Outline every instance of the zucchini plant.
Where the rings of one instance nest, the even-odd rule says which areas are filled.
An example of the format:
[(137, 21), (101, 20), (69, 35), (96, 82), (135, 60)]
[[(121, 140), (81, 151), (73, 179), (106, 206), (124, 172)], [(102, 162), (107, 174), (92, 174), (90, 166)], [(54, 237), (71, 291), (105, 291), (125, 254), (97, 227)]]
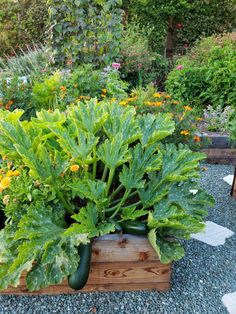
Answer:
[[(0, 110), (0, 153), (2, 157), (0, 184), (1, 200), (1, 208), (5, 216), (5, 226), (0, 232), (0, 289), (6, 289), (9, 285), (18, 286), (22, 271), (27, 271), (26, 282), (28, 290), (33, 291), (58, 283), (68, 276), (72, 286), (81, 288), (81, 282), (76, 283), (76, 272), (80, 272), (80, 252), (88, 247), (93, 238), (121, 230), (132, 233), (147, 234), (149, 240), (163, 264), (184, 257), (184, 250), (179, 241), (181, 239), (189, 239), (191, 234), (201, 231), (204, 227), (204, 218), (207, 208), (213, 205), (214, 199), (196, 185), (199, 174), (199, 161), (205, 158), (204, 154), (192, 151), (185, 145), (165, 144), (161, 141), (174, 132), (175, 126), (170, 114), (148, 114), (138, 115), (132, 107), (123, 107), (107, 101), (98, 102), (96, 98), (67, 108), (66, 112), (41, 110), (31, 121), (21, 121), (22, 111), (9, 112)], [(190, 192), (194, 189), (199, 190), (195, 195)], [(84, 256), (81, 256), (81, 263), (84, 263)], [(81, 278), (86, 282), (86, 275)], [(88, 258), (90, 254), (86, 249)]]

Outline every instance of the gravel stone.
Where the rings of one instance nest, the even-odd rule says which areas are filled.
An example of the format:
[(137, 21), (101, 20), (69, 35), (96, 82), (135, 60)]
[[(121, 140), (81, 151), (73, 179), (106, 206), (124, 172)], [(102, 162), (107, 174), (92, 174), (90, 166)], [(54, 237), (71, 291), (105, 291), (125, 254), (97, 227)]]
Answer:
[(32, 296), (28, 297), (14, 296), (0, 296), (0, 314), (49, 314), (53, 313), (62, 314), (70, 313), (71, 314), (89, 314), (93, 313), (102, 314), (210, 314), (226, 314), (227, 310), (221, 301), (222, 295), (236, 291), (236, 201), (230, 197), (230, 187), (222, 178), (233, 173), (233, 167), (226, 165), (214, 165), (204, 164), (208, 169), (202, 173), (200, 181), (202, 186), (208, 190), (216, 199), (216, 206), (209, 211), (209, 215), (207, 219), (232, 230), (235, 234), (231, 238), (227, 239), (224, 245), (213, 247), (193, 239), (183, 243), (186, 250), (186, 257), (173, 265), (172, 286), (171, 290), (166, 293), (141, 291), (137, 292), (92, 293), (73, 295), (47, 296)]

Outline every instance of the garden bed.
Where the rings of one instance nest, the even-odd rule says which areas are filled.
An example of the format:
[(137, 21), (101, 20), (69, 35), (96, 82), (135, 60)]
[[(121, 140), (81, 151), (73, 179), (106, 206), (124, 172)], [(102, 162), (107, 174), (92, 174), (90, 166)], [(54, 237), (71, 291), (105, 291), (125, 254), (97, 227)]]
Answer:
[(209, 163), (230, 164), (236, 164), (236, 149), (231, 146), (229, 137), (227, 135), (213, 134), (209, 135), (208, 133), (208, 135), (204, 135), (202, 136), (203, 142), (207, 143), (203, 146), (203, 152), (206, 153), (207, 157), (207, 162)]
[(27, 290), (24, 280), (25, 274), (22, 276), (20, 285), (16, 288), (11, 287), (0, 293), (3, 294), (28, 295), (45, 295), (68, 294), (81, 292), (102, 291), (130, 291), (149, 290), (166, 291), (170, 289), (171, 264), (161, 264), (155, 252), (151, 246), (146, 236), (122, 235), (113, 234), (104, 236), (94, 240), (92, 252), (92, 260), (90, 274), (87, 284), (82, 290), (76, 291), (71, 289), (68, 285), (67, 279), (58, 285), (51, 286), (36, 292), (31, 292)]

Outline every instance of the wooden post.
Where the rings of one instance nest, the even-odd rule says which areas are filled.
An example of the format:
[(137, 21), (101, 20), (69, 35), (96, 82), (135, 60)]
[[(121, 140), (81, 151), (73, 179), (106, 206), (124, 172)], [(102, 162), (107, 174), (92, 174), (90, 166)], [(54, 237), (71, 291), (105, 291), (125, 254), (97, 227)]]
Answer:
[(235, 165), (235, 169), (233, 182), (231, 192), (231, 196), (236, 199), (236, 167)]
[(4, 294), (27, 295), (45, 295), (66, 294), (97, 291), (127, 291), (150, 290), (167, 291), (170, 287), (171, 264), (161, 264), (155, 252), (151, 246), (146, 236), (121, 235), (113, 234), (95, 239), (93, 243), (92, 256), (92, 260), (90, 274), (87, 284), (82, 290), (76, 291), (71, 289), (68, 285), (67, 279), (60, 284), (48, 287), (36, 292), (30, 292), (26, 289), (25, 280), (26, 273), (22, 276), (20, 284), (17, 288), (11, 287), (0, 293)]

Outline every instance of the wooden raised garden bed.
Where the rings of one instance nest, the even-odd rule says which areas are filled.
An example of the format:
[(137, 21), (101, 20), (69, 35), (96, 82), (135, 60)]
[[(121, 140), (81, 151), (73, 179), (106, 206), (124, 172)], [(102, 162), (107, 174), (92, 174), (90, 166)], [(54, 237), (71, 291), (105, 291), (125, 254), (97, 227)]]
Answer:
[(170, 287), (171, 268), (171, 264), (161, 264), (155, 252), (145, 236), (123, 235), (114, 234), (105, 236), (94, 240), (93, 244), (91, 269), (88, 281), (86, 285), (82, 290), (76, 291), (71, 289), (68, 285), (67, 280), (58, 285), (51, 286), (36, 292), (29, 292), (26, 288), (24, 280), (25, 275), (22, 276), (20, 285), (16, 288), (11, 287), (0, 293), (5, 294), (30, 295), (44, 294), (51, 295), (98, 291), (126, 291), (149, 290), (167, 291)]
[(209, 163), (230, 164), (235, 164), (236, 166), (236, 147), (232, 148), (230, 145), (230, 141), (228, 136), (222, 135), (209, 135), (205, 136), (206, 135), (202, 136), (203, 140), (207, 142), (208, 144), (204, 147), (202, 151), (207, 155), (207, 162)]

